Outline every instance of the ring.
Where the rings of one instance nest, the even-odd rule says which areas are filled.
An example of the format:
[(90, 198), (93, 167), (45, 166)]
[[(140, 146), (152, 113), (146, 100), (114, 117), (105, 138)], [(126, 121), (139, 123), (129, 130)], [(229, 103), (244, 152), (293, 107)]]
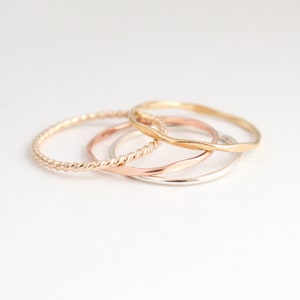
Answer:
[[(202, 151), (202, 153), (187, 159), (182, 160), (162, 166), (150, 168), (139, 168), (127, 165), (121, 165), (116, 168), (108, 168), (104, 170), (107, 171), (127, 176), (140, 176), (161, 174), (166, 173), (178, 171), (192, 166), (208, 158), (212, 153), (208, 151)], [(195, 128), (206, 131), (210, 134), (212, 138), (212, 142), (216, 143), (219, 139), (217, 131), (206, 123), (197, 120), (177, 117), (159, 117), (165, 124), (170, 125), (181, 125)], [(115, 132), (121, 130), (131, 127), (131, 125), (129, 122), (121, 124), (109, 128), (98, 134), (88, 142), (87, 147), (87, 151), (88, 155), (92, 160), (96, 161), (98, 160), (96, 156), (93, 151), (93, 147), (98, 143), (102, 141), (109, 136)]]
[[(151, 137), (173, 145), (196, 150), (216, 151), (237, 152), (243, 152), (255, 148), (260, 142), (260, 133), (256, 127), (249, 122), (243, 119), (227, 113), (223, 112), (198, 104), (170, 101), (150, 101), (136, 106), (129, 112), (129, 120), (133, 126), (145, 134)], [(143, 110), (150, 109), (161, 109), (163, 108), (176, 108), (196, 112), (196, 113), (214, 116), (231, 122), (252, 134), (255, 139), (251, 142), (247, 142), (228, 144), (225, 145), (185, 139), (180, 139), (168, 136), (164, 133), (161, 132), (137, 119), (144, 114)]]

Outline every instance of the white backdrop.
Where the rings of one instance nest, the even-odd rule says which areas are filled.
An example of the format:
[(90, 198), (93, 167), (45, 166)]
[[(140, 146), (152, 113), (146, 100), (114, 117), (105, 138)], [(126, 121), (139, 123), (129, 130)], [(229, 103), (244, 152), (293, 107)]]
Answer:
[[(62, 299), (299, 299), (300, 262), (299, 139), (300, 2), (296, 0), (212, 1), (139, 1), (135, 0), (113, 1), (33, 1), (0, 1), (0, 76), (1, 130), (0, 249), (0, 298), (9, 300)], [(189, 187), (163, 187), (103, 174), (67, 174), (44, 170), (33, 161), (30, 154), (30, 144), (35, 135), (47, 126), (68, 117), (91, 111), (127, 109), (143, 101), (152, 99), (179, 100), (200, 103), (242, 116), (254, 123), (262, 131), (263, 141), (259, 148), (247, 154), (231, 175), (212, 183)], [(91, 136), (83, 131), (49, 144), (49, 151), (58, 158), (83, 159), (82, 144)]]

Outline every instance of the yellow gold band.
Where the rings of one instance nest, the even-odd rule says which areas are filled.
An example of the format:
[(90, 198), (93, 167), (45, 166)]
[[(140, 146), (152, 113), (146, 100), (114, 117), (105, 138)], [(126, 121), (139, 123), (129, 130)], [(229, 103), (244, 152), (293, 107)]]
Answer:
[[(243, 152), (255, 148), (260, 142), (260, 133), (256, 127), (249, 122), (243, 119), (227, 113), (219, 111), (203, 105), (173, 101), (149, 101), (134, 107), (129, 114), (129, 120), (133, 126), (145, 134), (151, 137), (173, 145), (179, 146), (185, 148), (197, 150), (236, 152)], [(168, 136), (152, 127), (143, 123), (137, 119), (139, 116), (143, 117), (143, 111), (147, 109), (164, 109), (166, 108), (173, 108), (186, 110), (196, 112), (196, 113), (208, 115), (221, 118), (234, 124), (244, 129), (253, 135), (253, 141), (238, 143), (227, 145), (184, 139), (180, 139)]]

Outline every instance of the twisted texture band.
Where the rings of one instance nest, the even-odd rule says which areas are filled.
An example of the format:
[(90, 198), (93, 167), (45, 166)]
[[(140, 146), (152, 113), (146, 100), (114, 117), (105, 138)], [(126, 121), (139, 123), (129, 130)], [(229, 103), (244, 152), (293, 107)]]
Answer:
[[(201, 153), (196, 156), (169, 164), (162, 166), (151, 168), (137, 168), (132, 166), (126, 165), (122, 166), (118, 166), (118, 168), (108, 168), (105, 170), (110, 172), (128, 176), (147, 175), (153, 175), (166, 173), (173, 172), (187, 168), (199, 163), (210, 156), (212, 152), (205, 151), (201, 151)], [(216, 143), (219, 139), (218, 134), (215, 129), (203, 122), (198, 120), (176, 117), (159, 117), (165, 124), (170, 125), (174, 125), (187, 126), (199, 129), (206, 132), (210, 134), (212, 138), (212, 142)], [(92, 139), (90, 141), (87, 146), (87, 152), (90, 158), (96, 161), (97, 159), (96, 155), (93, 153), (93, 149), (94, 145), (100, 142), (110, 135), (117, 131), (125, 129), (131, 126), (130, 123), (123, 123), (107, 129), (97, 135)]]
[[(39, 150), (42, 143), (53, 135), (61, 131), (88, 121), (99, 119), (112, 118), (128, 118), (128, 111), (109, 111), (107, 112), (103, 112), (84, 114), (78, 117), (75, 117), (58, 123), (41, 132), (34, 140), (32, 144), (32, 154), (39, 163), (46, 167), (58, 170), (69, 171), (82, 171), (104, 169), (111, 167), (115, 167), (142, 157), (156, 149), (160, 143), (157, 139), (154, 139), (145, 146), (133, 152), (106, 160), (83, 162), (63, 162), (52, 159), (46, 156)], [(144, 114), (141, 121), (150, 123), (158, 128), (158, 132), (167, 133), (166, 128), (162, 121), (147, 114)]]
[[(151, 102), (146, 102), (135, 107), (130, 111), (129, 116), (130, 121), (134, 127), (150, 137), (155, 138), (167, 143), (186, 148), (197, 150), (217, 151), (238, 152), (243, 152), (254, 148), (260, 143), (260, 133), (256, 127), (249, 122), (243, 119), (227, 113), (223, 112), (198, 104), (170, 101), (149, 101)], [(162, 133), (138, 120), (138, 117), (143, 116), (144, 114), (143, 110), (148, 109), (160, 109), (163, 108), (174, 108), (192, 111), (201, 114), (212, 115), (231, 122), (240, 127), (246, 130), (254, 136), (254, 141), (250, 142), (237, 143), (226, 145), (211, 143), (200, 141), (191, 140), (174, 138)]]

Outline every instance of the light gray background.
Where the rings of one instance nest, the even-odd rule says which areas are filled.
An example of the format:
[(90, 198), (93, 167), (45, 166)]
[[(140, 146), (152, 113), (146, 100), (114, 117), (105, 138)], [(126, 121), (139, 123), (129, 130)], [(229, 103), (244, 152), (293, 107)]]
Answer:
[[(299, 299), (300, 263), (299, 142), (300, 2), (296, 0), (212, 1), (90, 1), (2, 1), (0, 5), (0, 99), (1, 103), (0, 242), (0, 298), (4, 300), (31, 299), (263, 299)], [(65, 174), (43, 170), (32, 160), (29, 151), (31, 141), (38, 132), (57, 121), (86, 112), (115, 109), (127, 109), (143, 101), (152, 99), (179, 100), (201, 103), (248, 118), (262, 131), (263, 141), (259, 148), (246, 155), (231, 175), (220, 180), (204, 185), (189, 187), (163, 187), (101, 174)], [(67, 138), (49, 144), (49, 150), (59, 158), (82, 159), (82, 141)]]

